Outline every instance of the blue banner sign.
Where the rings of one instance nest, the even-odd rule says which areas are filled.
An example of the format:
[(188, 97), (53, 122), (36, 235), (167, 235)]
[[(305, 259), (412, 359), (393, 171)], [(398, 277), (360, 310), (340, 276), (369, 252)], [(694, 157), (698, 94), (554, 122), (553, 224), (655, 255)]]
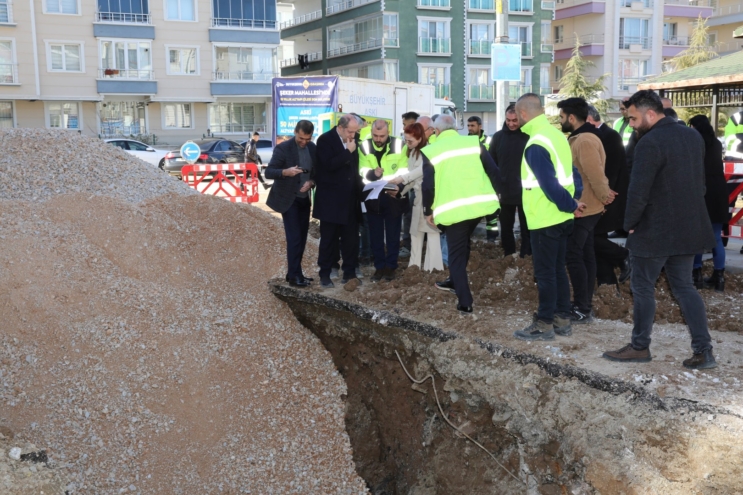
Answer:
[(295, 126), (299, 120), (310, 120), (315, 126), (315, 135), (321, 130), (318, 115), (336, 111), (338, 102), (338, 76), (308, 76), (302, 77), (272, 78), (273, 116), (274, 121), (273, 134), (274, 146), (278, 136), (293, 136)]
[(521, 81), (521, 44), (514, 44), (494, 43), (491, 47), (491, 69), (493, 81), (513, 81), (517, 82)]

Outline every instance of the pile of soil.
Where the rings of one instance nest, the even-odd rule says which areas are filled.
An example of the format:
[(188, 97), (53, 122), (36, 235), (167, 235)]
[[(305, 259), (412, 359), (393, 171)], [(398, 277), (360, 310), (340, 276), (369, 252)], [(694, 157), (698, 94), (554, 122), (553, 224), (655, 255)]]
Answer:
[[(46, 451), (69, 493), (233, 493), (278, 494), (300, 493), (365, 494), (365, 482), (356, 474), (344, 422), (345, 384), (319, 340), (298, 323), (287, 306), (270, 294), (265, 281), (285, 273), (284, 232), (279, 221), (256, 208), (196, 194), (180, 182), (98, 140), (62, 132), (16, 130), (0, 133), (2, 143), (22, 142), (4, 150), (0, 171), (6, 179), (0, 189), (0, 316), (3, 323), (0, 345), (0, 422), (24, 441)], [(66, 164), (54, 154), (69, 149), (83, 157)], [(31, 155), (35, 167), (24, 164)]]

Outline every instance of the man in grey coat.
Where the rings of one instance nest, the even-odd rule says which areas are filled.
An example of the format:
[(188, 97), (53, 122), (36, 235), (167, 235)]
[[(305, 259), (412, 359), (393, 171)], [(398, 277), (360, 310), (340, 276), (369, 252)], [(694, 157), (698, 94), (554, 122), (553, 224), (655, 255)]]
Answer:
[(649, 90), (642, 90), (634, 94), (627, 103), (630, 123), (638, 135), (634, 162), (628, 191), (624, 227), (629, 233), (627, 244), (632, 261), (631, 287), (634, 299), (633, 326), (631, 343), (616, 351), (607, 351), (602, 355), (609, 360), (629, 362), (647, 362), (651, 360), (649, 347), (656, 306), (655, 285), (663, 267), (691, 333), (693, 356), (682, 363), (688, 369), (709, 369), (718, 366), (713, 356), (704, 303), (692, 282), (691, 274), (694, 254), (712, 248), (716, 243), (704, 200), (705, 189), (704, 166), (705, 146), (700, 134), (691, 129), (680, 125), (673, 118), (665, 117), (660, 96)]

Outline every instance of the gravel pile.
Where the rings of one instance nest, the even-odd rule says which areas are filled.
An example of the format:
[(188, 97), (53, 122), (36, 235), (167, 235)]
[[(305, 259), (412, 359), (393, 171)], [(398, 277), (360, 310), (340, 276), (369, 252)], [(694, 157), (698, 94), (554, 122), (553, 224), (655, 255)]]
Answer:
[[(0, 273), (0, 424), (15, 432), (17, 441), (45, 450), (71, 493), (152, 493), (349, 494), (366, 493), (365, 485), (355, 472), (349, 440), (344, 428), (345, 383), (317, 338), (298, 323), (287, 306), (268, 293), (266, 281), (284, 272), (283, 229), (277, 220), (252, 207), (192, 193), (180, 183), (98, 141), (71, 134), (16, 129), (0, 134), (6, 147), (1, 166), (6, 177), (0, 189)], [(99, 158), (116, 156), (116, 172), (104, 173)], [(60, 145), (64, 155), (81, 155), (73, 162), (53, 156)], [(32, 155), (34, 168), (24, 165)], [(64, 168), (63, 179), (54, 174)]]

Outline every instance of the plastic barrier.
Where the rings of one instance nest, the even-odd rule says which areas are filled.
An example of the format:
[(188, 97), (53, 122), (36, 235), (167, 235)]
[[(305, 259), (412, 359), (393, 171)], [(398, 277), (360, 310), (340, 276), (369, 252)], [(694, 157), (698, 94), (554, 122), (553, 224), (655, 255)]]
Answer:
[[(735, 189), (729, 194), (729, 203), (736, 201), (738, 196), (743, 190), (743, 162), (724, 162), (724, 172), (727, 183), (736, 185)], [(743, 238), (743, 226), (740, 221), (743, 217), (743, 209), (739, 208), (731, 208), (731, 218), (729, 222), (729, 237), (739, 238)]]
[(199, 164), (183, 166), (181, 173), (183, 181), (191, 187), (205, 194), (218, 196), (233, 202), (253, 203), (259, 201), (258, 184), (258, 169), (255, 163), (231, 163), (207, 165)]

